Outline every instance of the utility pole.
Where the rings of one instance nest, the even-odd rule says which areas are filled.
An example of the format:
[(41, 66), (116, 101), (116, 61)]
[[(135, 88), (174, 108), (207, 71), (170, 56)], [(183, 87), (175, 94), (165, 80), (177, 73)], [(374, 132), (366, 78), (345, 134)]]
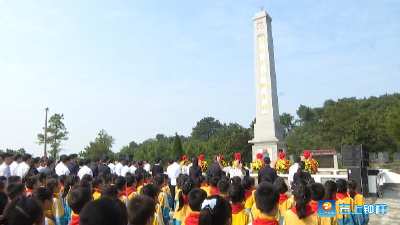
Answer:
[(47, 120), (48, 110), (50, 109), (46, 108), (45, 109), (45, 113), (46, 111), (45, 118), (45, 124), (44, 139), (44, 157), (47, 157)]

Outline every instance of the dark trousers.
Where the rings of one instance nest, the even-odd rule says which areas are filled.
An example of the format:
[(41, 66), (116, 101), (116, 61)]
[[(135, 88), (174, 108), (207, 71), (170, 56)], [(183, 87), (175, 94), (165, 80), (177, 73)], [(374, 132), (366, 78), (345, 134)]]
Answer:
[(175, 186), (173, 186), (172, 187), (171, 182), (169, 178), (168, 183), (171, 193), (173, 201), (172, 200), (172, 205), (170, 205), (170, 208), (174, 210), (175, 196)]

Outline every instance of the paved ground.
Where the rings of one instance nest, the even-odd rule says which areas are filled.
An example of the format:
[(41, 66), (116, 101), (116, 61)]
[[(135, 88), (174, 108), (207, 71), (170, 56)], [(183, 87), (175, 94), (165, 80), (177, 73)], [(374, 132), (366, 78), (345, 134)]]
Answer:
[(400, 224), (400, 189), (391, 188), (389, 189), (385, 189), (383, 192), (383, 198), (378, 198), (374, 197), (365, 199), (366, 204), (387, 204), (387, 211), (388, 211), (386, 215), (370, 215), (370, 220), (369, 224), (373, 225), (377, 224), (384, 225), (393, 225)]

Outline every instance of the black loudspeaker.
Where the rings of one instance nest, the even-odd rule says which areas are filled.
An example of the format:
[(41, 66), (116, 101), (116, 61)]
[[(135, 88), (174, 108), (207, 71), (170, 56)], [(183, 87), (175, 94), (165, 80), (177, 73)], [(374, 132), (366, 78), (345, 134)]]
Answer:
[(368, 182), (368, 171), (367, 167), (363, 167), (351, 166), (347, 168), (348, 176), (348, 180), (354, 180), (357, 184), (357, 191), (365, 197), (369, 195)]
[(369, 166), (369, 152), (366, 146), (360, 145), (353, 145), (351, 146), (341, 146), (342, 164), (342, 166), (346, 167), (349, 166), (356, 166), (360, 167), (361, 166), (366, 167), (364, 166)]

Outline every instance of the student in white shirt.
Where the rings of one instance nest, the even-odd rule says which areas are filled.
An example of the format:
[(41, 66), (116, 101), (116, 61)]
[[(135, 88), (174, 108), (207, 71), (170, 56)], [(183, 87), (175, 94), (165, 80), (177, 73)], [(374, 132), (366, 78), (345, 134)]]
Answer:
[(82, 168), (80, 168), (77, 174), (80, 179), (82, 179), (84, 175), (89, 175), (93, 177), (93, 173), (91, 169), (88, 166), (90, 162), (91, 161), (87, 159), (83, 159), (83, 164)]
[(299, 161), (300, 163), (301, 159), (300, 157), (296, 157), (294, 160), (295, 162), (289, 169), (289, 173), (288, 180), (289, 184), (293, 189), (292, 183), (294, 180), (294, 174), (298, 171), (299, 165)]
[(124, 176), (122, 175), (121, 174), (121, 170), (124, 165), (124, 159), (120, 158), (118, 163), (116, 164), (115, 169), (115, 173), (119, 176)]
[(17, 172), (19, 164), (22, 163), (22, 158), (21, 154), (18, 154), (13, 157), (13, 161), (10, 166), (11, 177), (12, 176), (17, 176)]
[(124, 165), (121, 169), (121, 176), (125, 177), (126, 175), (126, 173), (130, 172), (130, 168), (129, 165), (130, 167), (129, 161), (125, 160)]
[(31, 155), (29, 154), (24, 154), (22, 157), (23, 162), (18, 165), (17, 174), (21, 179), (24, 179), (28, 172), (29, 172), (31, 159)]
[(2, 176), (8, 178), (11, 176), (10, 165), (12, 161), (12, 155), (8, 154), (9, 153), (4, 153), (1, 158), (2, 158), (3, 162), (0, 166), (0, 176)]
[(110, 173), (113, 174), (115, 173), (115, 168), (114, 159), (112, 158), (110, 158), (110, 164), (109, 162), (108, 166), (110, 169)]
[(61, 155), (63, 156), (60, 156), (60, 162), (56, 165), (55, 170), (57, 175), (59, 176), (64, 175), (68, 176), (70, 173), (70, 169), (69, 171), (68, 167), (70, 160), (69, 156), (65, 155)]

